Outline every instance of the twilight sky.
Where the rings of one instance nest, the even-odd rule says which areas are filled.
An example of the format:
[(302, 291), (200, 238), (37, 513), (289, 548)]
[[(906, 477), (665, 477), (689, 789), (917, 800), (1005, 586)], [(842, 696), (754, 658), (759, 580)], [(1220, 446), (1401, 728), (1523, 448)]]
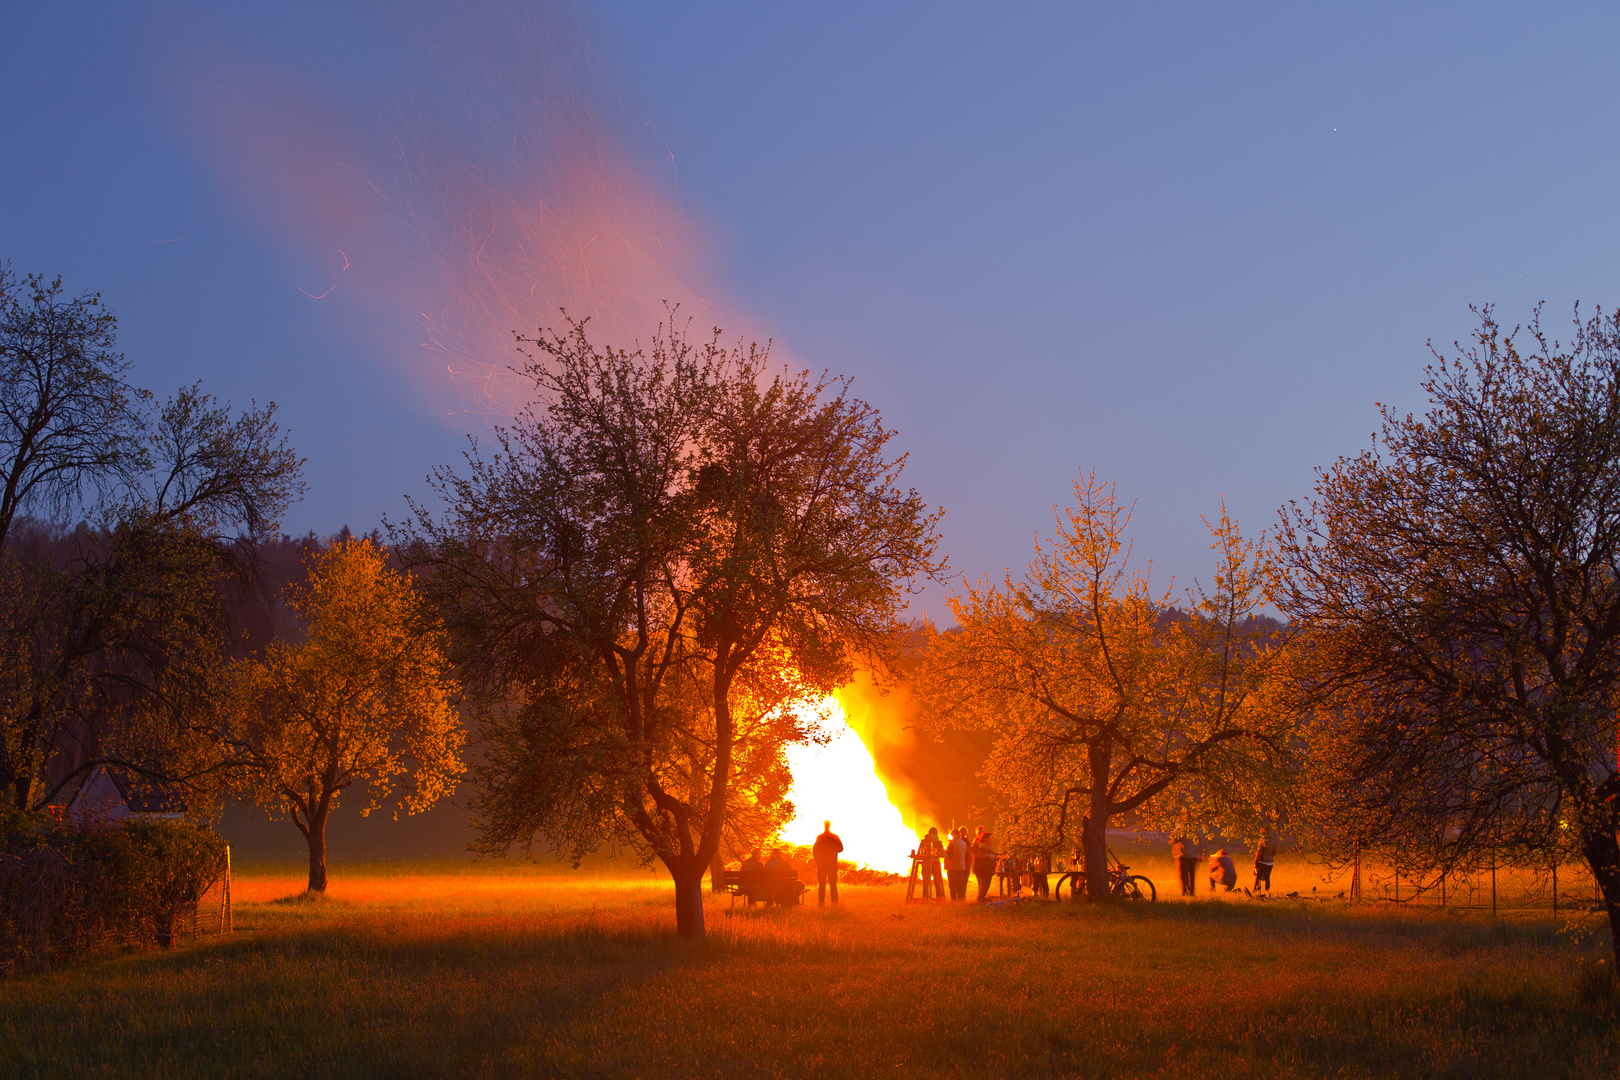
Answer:
[(943, 529), (954, 572), (971, 576), (1021, 567), (1080, 469), (1095, 469), (1136, 502), (1136, 553), (1181, 582), (1208, 572), (1202, 523), (1223, 496), (1248, 531), (1269, 526), (1280, 503), (1309, 494), (1313, 468), (1366, 445), (1379, 401), (1416, 408), (1426, 339), (1448, 343), (1470, 329), (1469, 303), (1495, 302), (1510, 326), (1544, 300), (1550, 325), (1566, 327), (1571, 306), (1620, 303), (1614, 176), (1620, 175), (1620, 12), (1608, 5), (1363, 4), (1334, 15), (1306, 5), (923, 5), (355, 3), (216, 3), (10, 3), (0, 13), (0, 258), (106, 297), (139, 383), (163, 392), (193, 380), (235, 402), (274, 400), (307, 464), (310, 496), (291, 513), (289, 532), (371, 528), (512, 405), (509, 331), (553, 320), (558, 303), (592, 316), (607, 335), (645, 338), (666, 299), (734, 333), (774, 338), (784, 360), (851, 376), (912, 454), (908, 481), (948, 511)]

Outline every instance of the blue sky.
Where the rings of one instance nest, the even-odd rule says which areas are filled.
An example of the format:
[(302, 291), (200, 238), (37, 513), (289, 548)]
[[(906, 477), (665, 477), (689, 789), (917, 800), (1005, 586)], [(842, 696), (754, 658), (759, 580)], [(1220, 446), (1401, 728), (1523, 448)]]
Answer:
[[(610, 4), (499, 9), (493, 4), (8, 4), (0, 89), (0, 257), (105, 295), (140, 383), (162, 391), (193, 380), (235, 402), (275, 400), (308, 466), (311, 494), (290, 516), (290, 532), (373, 526), (486, 423), (424, 359), (420, 312), (341, 277), (336, 251), (372, 256), (349, 273), (408, 277), (414, 261), (339, 235), (261, 173), (302, 143), (260, 140), (223, 101), (240, 90), (338, 120), (323, 145), (367, 168), (402, 129), (437, 138), (436, 159), (498, 160), (504, 122), (476, 126), (458, 77), (521, 61), (526, 34), (564, 31), (540, 59), (621, 151), (626, 188), (686, 229), (693, 294), (806, 365), (851, 375), (912, 453), (909, 482), (948, 511), (943, 530), (954, 571), (971, 576), (1020, 567), (1080, 469), (1094, 469), (1136, 502), (1136, 553), (1181, 582), (1208, 571), (1200, 514), (1217, 513), (1221, 496), (1249, 531), (1269, 525), (1280, 503), (1309, 494), (1314, 467), (1367, 445), (1379, 401), (1416, 408), (1426, 339), (1448, 343), (1471, 327), (1470, 303), (1494, 302), (1510, 325), (1543, 300), (1555, 328), (1572, 309), (1620, 300), (1613, 179), (1620, 140), (1620, 68), (1610, 56), (1620, 14), (1599, 6), (1377, 5), (908, 5)], [(432, 276), (411, 279), (412, 299), (433, 292)], [(409, 83), (411, 117), (392, 109)], [(241, 81), (221, 91), (211, 70)]]

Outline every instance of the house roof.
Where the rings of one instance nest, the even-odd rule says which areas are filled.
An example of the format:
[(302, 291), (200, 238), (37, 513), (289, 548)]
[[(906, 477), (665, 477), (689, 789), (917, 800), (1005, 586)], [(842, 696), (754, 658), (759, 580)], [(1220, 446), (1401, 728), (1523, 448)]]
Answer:
[(104, 769), (133, 813), (184, 813), (188, 808), (180, 795), (169, 786), (140, 775), (128, 772), (113, 766), (108, 766)]
[(182, 797), (168, 785), (117, 766), (98, 765), (88, 773), (70, 801), (70, 806), (90, 790), (98, 772), (104, 774), (111, 783), (132, 814), (184, 814), (188, 809)]

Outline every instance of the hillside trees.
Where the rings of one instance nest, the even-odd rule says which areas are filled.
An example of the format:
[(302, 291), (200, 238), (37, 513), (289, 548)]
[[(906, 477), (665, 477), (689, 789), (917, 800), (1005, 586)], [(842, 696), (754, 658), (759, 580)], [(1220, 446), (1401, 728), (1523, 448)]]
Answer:
[(854, 660), (883, 665), (909, 580), (937, 572), (935, 513), (896, 483), (905, 459), (884, 456), (891, 436), (874, 408), (850, 396), (846, 382), (768, 371), (768, 350), (689, 341), (679, 330), (660, 328), (648, 353), (596, 348), (582, 323), (570, 322), (565, 332), (541, 334), (524, 370), (539, 398), (509, 429), (497, 430), (497, 454), (470, 453), (468, 473), (440, 470), (436, 483), (448, 506), (442, 517), (417, 509), (410, 558), (423, 564), (449, 623), (485, 735), (478, 802), (486, 851), (527, 848), (538, 834), (576, 857), (600, 844), (623, 844), (666, 865), (676, 884), (677, 928), (685, 936), (703, 935), (701, 878), (724, 839), (731, 849), (771, 834), (789, 815), (784, 744), (811, 735), (789, 706), (818, 700), (852, 675)]
[(1275, 623), (1255, 616), (1264, 592), (1262, 554), (1224, 514), (1211, 530), (1218, 561), (1211, 591), (1194, 590), (1189, 610), (1180, 611), (1131, 569), (1124, 537), (1130, 516), (1110, 486), (1089, 475), (1075, 483), (1076, 506), (1059, 515), (1054, 538), (1038, 542), (1024, 579), (972, 586), (950, 604), (961, 629), (934, 637), (917, 681), (928, 726), (987, 730), (995, 738), (983, 773), (998, 802), (1004, 843), (1048, 852), (1075, 841), (1084, 851), (1089, 896), (1107, 897), (1106, 829), (1110, 819), (1134, 811), (1149, 820), (1254, 829), (1276, 821), (1280, 796), (1296, 764), (1290, 742), (1292, 715), (1277, 692), (1284, 655)]
[[(0, 789), (17, 809), (40, 810), (97, 763), (116, 764), (152, 778), (190, 786), (197, 795), (216, 790), (235, 757), (219, 723), (217, 674), (222, 667), (225, 626), (224, 590), (249, 579), (255, 541), (274, 530), (284, 509), (302, 492), (299, 460), (273, 422), (274, 405), (234, 412), (193, 385), (160, 404), (127, 383), (125, 361), (113, 351), (116, 323), (93, 296), (64, 300), (59, 284), (0, 277), (0, 474), (8, 478), (0, 510), (6, 530), (0, 555)], [(71, 532), (35, 516), (81, 514), (86, 520)]]
[(1620, 769), (1615, 706), (1620, 703), (1620, 314), (1580, 320), (1567, 347), (1546, 338), (1536, 317), (1527, 328), (1533, 347), (1521, 353), (1516, 332), (1505, 335), (1487, 306), (1471, 346), (1452, 357), (1437, 355), (1423, 384), (1430, 406), (1421, 416), (1386, 410), (1375, 447), (1321, 471), (1313, 500), (1288, 512), (1279, 551), (1287, 582), (1279, 602), (1306, 630), (1310, 644), (1306, 688), (1332, 726), (1323, 730), (1316, 803), (1325, 841), (1342, 856), (1358, 843), (1395, 846), (1401, 870), (1417, 875), (1475, 866), (1488, 856), (1548, 864), (1572, 837), (1600, 884), (1620, 949)]
[(302, 642), (272, 641), (261, 658), (236, 665), (237, 695), (233, 732), (249, 768), (238, 773), (242, 793), (273, 812), (286, 812), (306, 840), (309, 854), (308, 890), (326, 890), (325, 825), (342, 792), (358, 781), (365, 783), (369, 802), (362, 815), (384, 804), (400, 782), (399, 804), (410, 813), (423, 811), (454, 788), (464, 770), (459, 756), (464, 737), (456, 711), (457, 683), (450, 677), (441, 633), (406, 576), (386, 565), (387, 552), (369, 539), (340, 538), (313, 558), (307, 585), (288, 589), (287, 602), (305, 625)]

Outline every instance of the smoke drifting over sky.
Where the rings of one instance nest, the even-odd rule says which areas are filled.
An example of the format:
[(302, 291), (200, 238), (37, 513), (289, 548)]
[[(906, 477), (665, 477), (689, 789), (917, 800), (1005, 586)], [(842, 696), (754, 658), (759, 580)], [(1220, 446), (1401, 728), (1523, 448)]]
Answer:
[(656, 135), (644, 126), (637, 140), (577, 18), (546, 6), (417, 4), (329, 20), (326, 31), (344, 30), (350, 48), (336, 57), (300, 55), (316, 42), (277, 42), (272, 56), (256, 55), (254, 44), (226, 36), (175, 56), (184, 67), (183, 126), (230, 184), (247, 214), (309, 268), (307, 296), (338, 308), (337, 322), (364, 325), (354, 301), (419, 330), (422, 349), (412, 356), (377, 357), (410, 374), (419, 391), (450, 415), (462, 410), (486, 419), (509, 416), (533, 390), (507, 370), (514, 358), (513, 334), (561, 324), (559, 311), (590, 320), (597, 343), (627, 346), (641, 340), (678, 305), (677, 318), (743, 335), (740, 318), (715, 303), (703, 268), (710, 260), (698, 231), (673, 204), (673, 177), (656, 171)]

